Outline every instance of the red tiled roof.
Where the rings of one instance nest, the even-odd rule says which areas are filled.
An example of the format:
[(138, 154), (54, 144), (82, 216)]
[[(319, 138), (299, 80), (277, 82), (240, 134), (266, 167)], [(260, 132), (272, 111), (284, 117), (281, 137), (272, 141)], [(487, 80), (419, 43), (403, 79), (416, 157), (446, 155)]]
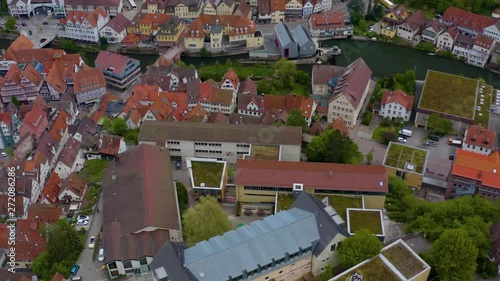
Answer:
[(366, 64), (362, 58), (359, 58), (348, 66), (347, 65), (347, 70), (342, 77), (330, 100), (330, 102), (342, 95), (351, 103), (352, 107), (356, 109), (363, 104), (362, 98), (366, 87), (369, 85), (372, 73), (370, 69)]
[(62, 184), (62, 180), (57, 173), (53, 172), (44, 187), (41, 196), (47, 200), (50, 204), (56, 204), (60, 201), (59, 200), (58, 196), (61, 190)]
[(100, 68), (104, 72), (106, 71), (111, 72), (118, 76), (122, 73), (125, 68), (126, 68), (127, 64), (130, 60), (137, 61), (137, 60), (113, 52), (107, 51), (100, 51), (95, 61), (95, 65)]
[(221, 85), (224, 81), (228, 80), (230, 81), (234, 88), (235, 89), (237, 89), (239, 85), (239, 79), (237, 75), (232, 68), (229, 68), (224, 75), (221, 80)]
[(147, 13), (139, 13), (134, 17), (130, 23), (129, 27), (135, 27), (139, 28), (141, 25), (145, 25), (149, 26), (153, 30), (157, 30), (159, 26), (166, 23), (172, 16), (167, 14), (153, 13), (155, 14)]
[(20, 84), (21, 76), (21, 71), (19, 67), (15, 64), (11, 64), (13, 65), (10, 65), (9, 69), (5, 75), (4, 78), (4, 82), (9, 81), (19, 85)]
[(37, 167), (37, 163), (34, 161), (26, 161), (25, 164), (24, 168), (24, 172), (29, 173), (34, 173)]
[(27, 132), (34, 134), (38, 139), (42, 133), (47, 127), (48, 123), (46, 113), (37, 107), (33, 107), (25, 116), (23, 120), (23, 124), (20, 129), (20, 134), (23, 135)]
[(350, 134), (348, 128), (345, 124), (344, 120), (342, 117), (338, 117), (331, 125), (330, 128), (335, 129), (333, 130), (338, 130), (344, 134), (345, 136), (349, 136)]
[(454, 23), (452, 24), (463, 26), (467, 28), (475, 31), (481, 34), (484, 28), (494, 23), (494, 19), (484, 16), (480, 15), (455, 7), (449, 7), (444, 13), (442, 19), (447, 22)]
[[(24, 197), (22, 196), (15, 196), (15, 202), (9, 201), (9, 196), (6, 194), (0, 194), (0, 215), (2, 215), (6, 217), (9, 217), (13, 207), (15, 211), (15, 215), (20, 217), (24, 215)], [(0, 231), (0, 239), (1, 237), (1, 229)]]
[(125, 44), (127, 43), (136, 44), (136, 45), (140, 43), (141, 41), (140, 37), (137, 35), (133, 33), (128, 33), (121, 42), (121, 43)]
[(477, 36), (474, 44), (480, 47), (487, 49), (491, 49), (491, 48), (495, 43), (495, 41), (493, 39), (480, 34)]
[(200, 104), (197, 104), (192, 110), (191, 109), (187, 115), (186, 114), (185, 120), (189, 122), (203, 122), (208, 113)]
[(139, 100), (140, 101), (146, 101), (151, 102), (155, 100), (159, 95), (162, 89), (158, 86), (150, 85), (142, 85), (138, 84), (140, 85), (134, 85), (133, 94), (133, 96)]
[(493, 149), (495, 147), (496, 133), (494, 130), (490, 130), (480, 126), (474, 125), (469, 125), (467, 129), (465, 137), (463, 142), (466, 144), (485, 148), (489, 149)]
[(7, 60), (13, 60), (18, 62), (16, 54), (19, 50), (28, 49), (33, 49), (34, 45), (26, 36), (21, 34), (20, 36), (16, 38), (16, 40), (11, 43), (9, 47), (6, 51), (3, 57)]
[(108, 103), (112, 101), (117, 101), (118, 99), (118, 97), (108, 92), (103, 96), (101, 98), (99, 104), (98, 110), (93, 114), (91, 119), (96, 123), (97, 123), (104, 117), (107, 107)]
[(67, 110), (61, 109), (50, 131), (50, 133), (54, 139), (56, 139), (59, 143), (63, 137), (64, 134), (67, 134), (67, 132), (69, 124), (71, 118), (70, 114), (65, 111)]
[(74, 164), (80, 151), (80, 144), (81, 144), (78, 140), (74, 138), (70, 138), (70, 139), (65, 146), (60, 155), (59, 160), (61, 162), (68, 167), (72, 168)]
[(264, 15), (269, 14), (271, 13), (270, 2), (270, 0), (259, 0), (257, 1), (258, 7), (258, 12), (260, 15)]
[(98, 26), (97, 24), (100, 16), (104, 18), (109, 17), (103, 8), (103, 7), (99, 6), (94, 10), (89, 12), (79, 11), (69, 11), (66, 18), (60, 20), (61, 25), (65, 25), (69, 22), (73, 24), (74, 25), (80, 25), (84, 23), (84, 21), (87, 21), (93, 28), (97, 28)]
[(12, 129), (12, 113), (10, 112), (1, 112), (0, 115), (0, 122), (2, 122), (6, 124), (9, 128), (11, 131)]
[(413, 106), (414, 100), (414, 96), (411, 96), (400, 90), (396, 90), (394, 91), (384, 91), (381, 104), (386, 105), (392, 103), (397, 103), (408, 110), (411, 110)]
[(64, 281), (65, 279), (63, 275), (58, 272), (54, 275), (54, 276), (51, 281)]
[(69, 176), (69, 177), (65, 179), (62, 186), (61, 193), (66, 189), (70, 191), (80, 198), (83, 198), (86, 187), (86, 181), (75, 172), (72, 172)]
[(47, 223), (54, 223), (58, 221), (61, 217), (62, 215), (62, 208), (58, 207), (54, 205), (46, 204), (42, 204), (36, 203), (38, 204), (32, 204), (29, 206), (28, 213), (28, 220), (36, 220), (41, 221)]
[(263, 104), (264, 110), (275, 114), (284, 110), (289, 112), (293, 109), (296, 109), (300, 111), (304, 117), (309, 118), (314, 114), (314, 110), (315, 101), (311, 98), (307, 98), (303, 96), (288, 94), (290, 95), (265, 95), (263, 98)]
[(500, 188), (500, 151), (495, 151), (488, 156), (460, 149), (456, 149), (455, 158), (451, 171), (452, 175), (458, 176), (479, 181), (481, 181), (483, 185), (494, 188)]
[(421, 10), (418, 10), (415, 12), (405, 20), (409, 28), (416, 32), (420, 30), (424, 27), (428, 20), (424, 15)]
[(122, 14), (120, 13), (110, 20), (105, 26), (106, 27), (108, 27), (112, 29), (118, 33), (122, 32), (130, 23), (130, 20)]
[(103, 154), (114, 156), (118, 154), (120, 147), (120, 146), (122, 139), (121, 137), (112, 135), (103, 135), (101, 139), (101, 144), (99, 150), (100, 153)]
[(285, 11), (286, 4), (286, 0), (270, 0), (270, 8), (272, 12), (277, 11)]
[(47, 250), (47, 240), (41, 234), (41, 223), (34, 220), (29, 220), (21, 219), (16, 221), (16, 235), (17, 239), (16, 244), (16, 260), (21, 261), (34, 261), (39, 255)]
[(328, 12), (326, 13), (312, 14), (309, 19), (309, 22), (312, 29), (316, 29), (337, 28), (344, 28), (345, 26), (345, 22), (344, 13), (338, 12)]
[(385, 193), (388, 192), (388, 183), (386, 171), (384, 167), (380, 165), (358, 165), (326, 163), (300, 162), (275, 161), (263, 160), (238, 160), (236, 167), (234, 181), (235, 184), (245, 186), (284, 187), (293, 188), (293, 183), (303, 184), (304, 190), (318, 189), (344, 191), (377, 192)]
[(238, 95), (247, 94), (251, 95), (256, 94), (257, 94), (257, 85), (251, 78), (247, 78), (247, 79), (243, 81), (240, 83), (240, 87), (238, 89)]
[(73, 75), (74, 83), (74, 94), (76, 95), (83, 92), (87, 92), (96, 89), (101, 88), (106, 86), (105, 78), (101, 69), (99, 68), (89, 68), (91, 69), (84, 70), (77, 72)]
[(22, 76), (29, 81), (35, 85), (38, 86), (42, 83), (43, 79), (42, 74), (35, 69), (30, 63), (29, 65), (28, 63), (22, 72)]

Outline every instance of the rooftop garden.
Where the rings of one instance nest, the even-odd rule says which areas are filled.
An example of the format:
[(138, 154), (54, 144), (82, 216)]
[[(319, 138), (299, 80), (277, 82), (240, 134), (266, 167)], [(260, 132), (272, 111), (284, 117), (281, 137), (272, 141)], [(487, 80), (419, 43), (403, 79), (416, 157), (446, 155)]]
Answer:
[(408, 170), (407, 164), (413, 165), (414, 167), (413, 171), (420, 174), (425, 173), (424, 168), (428, 151), (417, 148), (399, 144), (395, 143), (391, 143), (388, 148), (386, 157), (384, 165), (404, 170)]
[(371, 232), (377, 235), (383, 234), (382, 226), (382, 222), (380, 214), (380, 211), (376, 210), (372, 211), (368, 210), (348, 210), (349, 216), (349, 229), (350, 233), (354, 233), (361, 229), (367, 229)]
[(493, 87), (485, 84), (480, 80), (480, 87), (481, 85), (480, 91), (477, 97), (477, 101), (476, 105), (477, 107), (475, 112), (474, 123), (484, 127), (488, 127), (490, 111), (492, 99)]
[(271, 160), (279, 160), (279, 153), (280, 149), (279, 146), (254, 145), (252, 145), (251, 149), (251, 153), (247, 159)]
[[(362, 208), (362, 198), (354, 198), (342, 196), (332, 195), (315, 195), (316, 198), (321, 201), (326, 197), (328, 197), (328, 201), (330, 206), (336, 210), (336, 211), (345, 222), (347, 220), (347, 216), (346, 212), (347, 208)], [(282, 210), (286, 210), (290, 209), (294, 201), (292, 194), (280, 193), (278, 196), (278, 208), (277, 206), (278, 211)]]
[(466, 118), (473, 119), (474, 115), (476, 99), (476, 93), (478, 84), (478, 80), (434, 71), (428, 71), (426, 78), (425, 83), (419, 106), (421, 108), (432, 110), (434, 111)]
[(362, 276), (362, 281), (378, 281), (382, 280), (387, 281), (400, 281), (396, 274), (392, 271), (390, 269), (379, 257), (375, 257), (375, 258), (363, 265), (354, 269), (338, 279), (338, 281), (350, 281), (353, 274), (357, 274)]
[(109, 161), (107, 160), (96, 159), (92, 159), (85, 162), (84, 167), (80, 173), (78, 174), (82, 177), (88, 182), (93, 183), (102, 182), (103, 175)]
[(382, 252), (383, 256), (389, 260), (396, 268), (400, 272), (402, 273), (405, 278), (410, 279), (414, 277), (414, 276), (422, 271), (423, 265), (407, 248), (400, 244), (397, 244)]
[(195, 161), (191, 162), (192, 169), (192, 173), (193, 179), (195, 186), (200, 187), (219, 187), (221, 183), (221, 179), (223, 175), (224, 163), (209, 162)]

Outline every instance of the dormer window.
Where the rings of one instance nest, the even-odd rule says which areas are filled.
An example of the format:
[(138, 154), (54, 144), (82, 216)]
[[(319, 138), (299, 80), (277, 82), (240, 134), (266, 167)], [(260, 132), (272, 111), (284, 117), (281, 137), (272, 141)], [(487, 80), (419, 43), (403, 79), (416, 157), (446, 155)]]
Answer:
[(293, 191), (303, 191), (303, 184), (298, 183), (294, 183), (293, 186)]

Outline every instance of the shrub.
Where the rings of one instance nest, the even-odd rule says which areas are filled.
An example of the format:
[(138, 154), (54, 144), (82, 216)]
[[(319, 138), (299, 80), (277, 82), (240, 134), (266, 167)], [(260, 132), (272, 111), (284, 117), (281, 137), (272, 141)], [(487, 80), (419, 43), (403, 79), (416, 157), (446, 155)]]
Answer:
[(372, 120), (373, 116), (373, 115), (371, 111), (366, 111), (363, 117), (363, 119), (361, 123), (364, 125), (369, 126)]
[(212, 55), (210, 51), (203, 47), (204, 48), (200, 49), (200, 56), (203, 57), (210, 57)]
[(385, 117), (380, 124), (383, 127), (387, 127), (391, 126), (392, 122), (390, 118), (389, 117)]

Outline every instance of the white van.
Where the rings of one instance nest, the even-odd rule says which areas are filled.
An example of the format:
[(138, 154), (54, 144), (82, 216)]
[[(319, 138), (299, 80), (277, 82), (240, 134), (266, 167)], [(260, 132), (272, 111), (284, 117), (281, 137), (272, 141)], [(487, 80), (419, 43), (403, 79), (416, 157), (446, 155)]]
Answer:
[(412, 131), (411, 130), (403, 129), (399, 131), (399, 134), (402, 135), (409, 137), (411, 137), (412, 133)]
[(98, 261), (103, 262), (104, 260), (104, 249), (102, 248), (99, 250)]

